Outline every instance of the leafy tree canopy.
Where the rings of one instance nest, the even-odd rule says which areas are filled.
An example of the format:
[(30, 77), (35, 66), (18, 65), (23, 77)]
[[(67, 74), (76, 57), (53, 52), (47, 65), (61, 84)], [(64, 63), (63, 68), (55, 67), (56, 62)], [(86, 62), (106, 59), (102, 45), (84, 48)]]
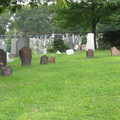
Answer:
[(83, 0), (75, 2), (76, 1), (70, 0), (70, 1), (68, 0), (67, 3), (68, 7), (61, 7), (57, 10), (56, 11), (57, 15), (54, 19), (54, 20), (58, 26), (62, 27), (60, 28), (73, 29), (77, 29), (81, 31), (84, 31), (93, 32), (95, 36), (94, 40), (95, 44), (95, 49), (96, 47), (96, 27), (98, 23), (109, 18), (108, 17), (112, 16), (111, 15), (116, 13), (116, 11), (120, 9), (120, 1), (118, 0)]
[(0, 0), (0, 15), (2, 13), (7, 9), (8, 9), (12, 12), (16, 12), (16, 10), (21, 10), (22, 9), (22, 5), (23, 6), (26, 4), (32, 7), (38, 6), (39, 3), (40, 5), (40, 0), (29, 0), (28, 2), (25, 0)]

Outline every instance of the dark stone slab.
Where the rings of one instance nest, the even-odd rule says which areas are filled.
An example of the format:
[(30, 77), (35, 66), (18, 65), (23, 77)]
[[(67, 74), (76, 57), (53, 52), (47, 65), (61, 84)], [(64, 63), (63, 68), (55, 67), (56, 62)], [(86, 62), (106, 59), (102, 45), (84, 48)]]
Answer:
[(40, 60), (40, 64), (48, 64), (48, 57), (45, 55), (43, 55)]
[(7, 63), (7, 57), (6, 52), (2, 49), (0, 49), (0, 62), (2, 62), (5, 66)]
[(19, 49), (19, 55), (21, 60), (21, 64), (22, 66), (26, 66), (31, 65), (32, 55), (32, 50), (28, 47), (27, 46), (23, 47), (20, 51)]
[(89, 58), (93, 58), (94, 56), (94, 51), (89, 49), (88, 50), (87, 52), (86, 50), (86, 56)]

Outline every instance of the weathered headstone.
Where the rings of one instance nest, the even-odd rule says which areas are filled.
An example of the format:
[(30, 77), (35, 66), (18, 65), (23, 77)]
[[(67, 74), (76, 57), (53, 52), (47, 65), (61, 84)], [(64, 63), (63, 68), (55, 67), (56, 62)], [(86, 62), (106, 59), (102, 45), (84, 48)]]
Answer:
[(7, 77), (12, 76), (13, 69), (10, 67), (12, 66), (6, 65), (3, 67), (2, 68), (2, 76), (9, 76)]
[(4, 63), (5, 66), (7, 63), (7, 57), (6, 52), (2, 49), (0, 49), (0, 62)]
[(55, 63), (55, 57), (53, 56), (51, 56), (49, 60), (50, 63)]
[(94, 56), (94, 51), (89, 49), (90, 50), (86, 51), (86, 56), (89, 58), (93, 58)]
[(17, 32), (17, 30), (14, 30), (14, 38), (11, 39), (11, 50), (10, 54), (11, 52), (11, 57), (15, 57), (19, 56), (19, 50), (26, 46), (29, 47), (29, 37), (28, 39), (27, 35), (19, 35), (18, 37)]
[(29, 38), (25, 35), (26, 36), (21, 36), (19, 37), (17, 42), (16, 43), (16, 56), (19, 56), (19, 50), (26, 46), (29, 47)]
[(89, 33), (87, 34), (87, 38), (86, 51), (86, 56), (90, 58), (94, 57), (94, 49), (95, 51), (94, 46), (94, 34), (93, 33)]
[(58, 34), (54, 35), (54, 40), (62, 39), (62, 35), (61, 34)]
[(28, 47), (26, 46), (22, 48), (19, 52), (20, 57), (21, 61), (21, 65), (24, 66), (32, 65), (31, 64), (32, 54), (32, 50)]
[(16, 43), (18, 40), (17, 35), (17, 31), (18, 30), (14, 29), (14, 38), (11, 39), (11, 50), (10, 54), (11, 52), (11, 57), (16, 57)]
[(86, 50), (86, 44), (82, 44), (82, 46), (81, 44), (82, 50)]
[(40, 64), (48, 64), (48, 57), (45, 55), (44, 55), (41, 57)]
[(72, 49), (68, 49), (67, 51), (66, 49), (66, 54), (69, 55), (70, 55), (74, 54), (74, 50)]
[(120, 55), (120, 54), (119, 50), (115, 47), (112, 47), (111, 50), (111, 54), (112, 56), (116, 56)]

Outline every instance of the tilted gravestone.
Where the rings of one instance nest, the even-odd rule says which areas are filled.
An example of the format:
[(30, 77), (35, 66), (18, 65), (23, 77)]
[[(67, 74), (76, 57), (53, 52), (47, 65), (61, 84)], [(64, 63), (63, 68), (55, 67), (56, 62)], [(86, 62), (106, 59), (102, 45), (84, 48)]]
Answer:
[(66, 49), (66, 54), (69, 55), (73, 55), (74, 54), (74, 50), (72, 49), (68, 49), (67, 51)]
[(94, 57), (94, 49), (95, 51), (94, 44), (94, 34), (93, 33), (89, 33), (87, 34), (87, 38), (86, 51), (86, 55), (89, 59), (90, 58)]
[(46, 55), (42, 55), (44, 56), (41, 56), (40, 63), (41, 64), (48, 64), (48, 57)]
[(119, 50), (115, 47), (112, 47), (111, 50), (111, 56), (116, 56), (120, 55), (120, 54)]
[(55, 57), (53, 56), (51, 56), (49, 60), (49, 63), (55, 63)]
[(32, 55), (32, 50), (28, 47), (27, 46), (23, 47), (19, 52), (19, 55), (21, 60), (21, 64), (22, 66), (26, 66), (31, 65)]

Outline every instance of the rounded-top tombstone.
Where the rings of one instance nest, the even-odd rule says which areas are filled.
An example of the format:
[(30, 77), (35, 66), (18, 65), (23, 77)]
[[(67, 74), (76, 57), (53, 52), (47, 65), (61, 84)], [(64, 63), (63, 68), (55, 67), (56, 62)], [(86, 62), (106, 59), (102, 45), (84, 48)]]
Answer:
[(21, 60), (21, 64), (22, 66), (26, 66), (31, 65), (32, 54), (32, 50), (28, 47), (27, 46), (23, 47), (23, 48), (19, 50), (19, 55)]

